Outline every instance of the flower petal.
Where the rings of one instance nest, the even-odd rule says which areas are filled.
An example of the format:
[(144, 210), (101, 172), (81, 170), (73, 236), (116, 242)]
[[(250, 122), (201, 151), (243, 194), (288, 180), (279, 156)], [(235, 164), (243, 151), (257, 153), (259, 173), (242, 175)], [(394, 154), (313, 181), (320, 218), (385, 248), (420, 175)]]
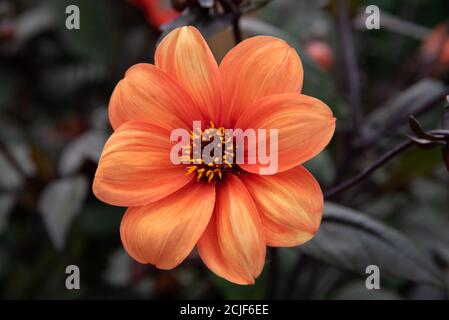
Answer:
[(234, 124), (240, 114), (255, 102), (263, 97), (275, 94), (286, 93), (300, 92), (303, 80), (303, 69), (301, 61), (296, 51), (292, 48), (283, 40), (277, 38), (265, 36), (258, 36), (245, 40), (231, 50), (224, 58), (220, 65), (220, 72), (222, 77), (226, 109), (226, 120), (224, 124), (227, 128)]
[(157, 202), (141, 207), (129, 208), (123, 217), (120, 230), (121, 238), (126, 251), (139, 262), (152, 264), (161, 269), (172, 269), (182, 262), (192, 250), (196, 243), (208, 224), (213, 211), (215, 199), (215, 185), (192, 182), (173, 194)]
[(170, 140), (170, 131), (149, 123), (136, 121), (129, 121), (114, 132), (107, 142), (100, 159), (93, 185), (93, 190), (98, 199), (110, 204), (121, 206), (141, 206), (161, 199), (167, 196), (186, 185), (193, 177), (185, 175), (186, 171), (184, 165), (173, 165), (170, 160), (170, 151), (173, 144)]
[(217, 196), (213, 216), (206, 230), (198, 242), (198, 251), (205, 264), (218, 275), (232, 282), (240, 284), (253, 284), (255, 279), (262, 271), (265, 259), (266, 245), (261, 222), (257, 209), (248, 191), (241, 181), (235, 175), (229, 175), (218, 185)]
[(199, 107), (203, 116), (209, 120), (217, 121), (222, 107), (222, 96), (221, 81), (218, 66), (213, 55), (204, 39), (198, 30), (194, 27), (186, 26), (174, 30), (167, 35), (161, 42), (157, 48), (155, 55), (155, 64), (179, 82), (184, 89), (188, 92), (194, 101)]
[[(325, 148), (332, 138), (335, 128), (335, 120), (329, 107), (320, 100), (305, 95), (292, 93), (294, 94), (284, 94), (269, 96), (258, 101), (245, 112), (238, 120), (235, 127), (244, 130), (249, 128), (256, 129), (267, 129), (266, 140), (258, 136), (259, 142), (265, 140), (268, 151), (270, 148), (270, 133), (269, 129), (277, 129), (278, 135), (278, 150), (277, 154), (273, 152), (269, 153), (273, 161), (278, 160), (277, 172), (285, 171), (301, 164), (315, 156)], [(257, 157), (257, 152), (248, 153), (247, 158), (244, 164), (239, 164), (240, 167), (252, 173), (261, 173), (260, 169), (269, 165), (262, 165)]]
[(168, 129), (179, 128), (190, 128), (192, 125), (192, 120), (201, 120), (199, 112), (187, 92), (183, 89), (172, 79), (160, 69), (150, 64), (137, 64), (128, 69), (124, 78), (117, 85), (111, 97), (109, 105), (109, 118), (112, 126), (115, 130), (122, 124), (131, 120), (139, 120), (156, 123), (163, 127)]
[(320, 224), (323, 210), (323, 195), (320, 186), (314, 178), (305, 168), (300, 166), (285, 172), (270, 176), (263, 176), (252, 174), (246, 175), (242, 175), (242, 180), (252, 196), (258, 208), (262, 221), (268, 245), (285, 247), (298, 245), (310, 240), (318, 229)]

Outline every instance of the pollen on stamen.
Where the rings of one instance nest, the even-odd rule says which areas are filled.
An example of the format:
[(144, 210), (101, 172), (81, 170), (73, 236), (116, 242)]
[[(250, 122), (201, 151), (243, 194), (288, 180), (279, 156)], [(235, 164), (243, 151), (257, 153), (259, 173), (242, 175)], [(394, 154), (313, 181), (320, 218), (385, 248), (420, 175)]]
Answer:
[[(199, 182), (203, 181), (209, 183), (213, 182), (216, 183), (223, 179), (226, 173), (232, 171), (237, 173), (236, 167), (231, 164), (234, 158), (234, 147), (229, 145), (233, 138), (225, 138), (225, 128), (221, 127), (217, 128), (211, 120), (210, 126), (203, 131), (199, 128), (195, 128), (195, 132), (190, 132), (190, 137), (191, 141), (190, 145), (183, 147), (183, 151), (189, 155), (184, 154), (184, 156), (180, 158), (187, 161), (193, 165), (187, 166), (186, 175), (193, 174), (196, 176), (196, 180)], [(203, 143), (209, 143), (209, 139), (204, 139), (204, 135), (208, 135), (213, 132), (218, 133), (221, 143), (218, 147), (224, 155), (215, 155), (212, 162), (205, 163), (203, 159), (193, 158), (193, 151), (196, 146), (196, 142), (201, 141), (201, 147), (203, 147)]]

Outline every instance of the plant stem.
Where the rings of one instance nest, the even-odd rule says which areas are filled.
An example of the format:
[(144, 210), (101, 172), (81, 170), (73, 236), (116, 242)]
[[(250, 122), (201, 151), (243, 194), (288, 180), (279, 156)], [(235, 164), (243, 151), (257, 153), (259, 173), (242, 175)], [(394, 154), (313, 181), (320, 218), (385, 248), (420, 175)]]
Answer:
[(226, 12), (228, 12), (232, 13), (233, 19), (232, 17), (233, 36), (234, 34), (235, 44), (239, 43), (243, 40), (240, 25), (240, 18), (242, 13), (241, 12), (238, 6), (233, 3), (232, 1), (228, 0), (221, 0), (219, 1)]
[(26, 174), (21, 166), (17, 161), (15, 157), (11, 154), (6, 146), (2, 143), (0, 143), (0, 153), (2, 153), (6, 159), (13, 167), (17, 172), (19, 174), (24, 177), (26, 176)]
[(352, 167), (353, 158), (351, 155), (357, 152), (357, 148), (356, 144), (360, 137), (362, 116), (361, 110), (360, 79), (352, 36), (351, 24), (347, 0), (339, 0), (338, 4), (339, 16), (339, 21), (338, 25), (341, 43), (342, 57), (344, 69), (344, 74), (347, 75), (347, 79), (346, 84), (349, 91), (349, 101), (351, 109), (351, 128), (349, 138), (350, 140), (343, 157), (339, 163), (338, 168), (339, 166), (338, 174), (335, 178), (335, 184), (339, 183), (346, 174), (348, 168)]
[(340, 19), (339, 24), (343, 62), (348, 78), (348, 84), (350, 104), (352, 109), (352, 129), (353, 139), (355, 139), (360, 131), (361, 121), (362, 116), (361, 111), (360, 83), (360, 79), (352, 36), (351, 24), (349, 16), (349, 12), (347, 0), (339, 0), (339, 7)]
[(234, 36), (235, 44), (239, 44), (243, 39), (242, 38), (242, 34), (240, 26), (240, 15), (238, 14), (233, 18), (233, 22), (232, 24), (233, 28), (233, 32)]
[(386, 153), (384, 154), (368, 167), (359, 174), (351, 178), (332, 188), (324, 193), (324, 198), (326, 199), (330, 198), (339, 193), (352, 187), (367, 177), (373, 172), (387, 162), (393, 158), (398, 154), (407, 149), (413, 145), (413, 141), (407, 140)]

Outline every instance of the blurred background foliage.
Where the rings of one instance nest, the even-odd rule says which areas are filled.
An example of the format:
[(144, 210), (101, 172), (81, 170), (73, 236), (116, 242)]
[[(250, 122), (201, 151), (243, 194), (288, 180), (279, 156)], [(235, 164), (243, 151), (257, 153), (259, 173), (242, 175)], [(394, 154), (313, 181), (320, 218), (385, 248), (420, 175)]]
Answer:
[[(302, 247), (270, 250), (263, 273), (254, 286), (243, 287), (230, 284), (207, 271), (194, 251), (176, 270), (163, 271), (136, 263), (123, 251), (119, 236), (119, 224), (125, 209), (102, 204), (92, 195), (91, 184), (102, 147), (111, 132), (107, 118), (107, 105), (111, 92), (128, 67), (139, 62), (151, 62), (158, 38), (178, 25), (194, 24), (204, 33), (218, 61), (235, 45), (232, 26), (238, 20), (243, 37), (264, 34), (283, 38), (299, 51), (305, 70), (304, 93), (322, 99), (332, 108), (338, 120), (337, 133), (327, 150), (307, 165), (326, 191), (355, 175), (413, 134), (408, 124), (408, 116), (414, 114), (425, 131), (448, 128), (448, 123), (442, 127), (444, 98), (448, 93), (449, 49), (448, 22), (449, 2), (440, 0), (410, 0), (346, 1), (349, 27), (345, 29), (341, 1), (283, 0), (231, 0), (233, 10), (220, 7), (211, 0), (173, 1), (180, 13), (171, 7), (170, 0), (1, 0), (0, 9), (0, 297), (5, 299), (26, 298), (122, 298), (127, 299), (190, 298), (381, 299), (447, 299), (449, 275), (449, 152), (443, 141), (437, 144), (420, 137), (420, 146), (413, 145), (352, 188), (328, 196), (322, 226), (314, 239)], [(70, 291), (65, 288), (65, 267), (71, 264), (79, 265), (81, 272), (81, 289)], [(371, 264), (379, 265), (381, 272), (381, 290), (365, 289), (365, 267)], [(372, 4), (381, 8), (381, 30), (365, 29), (365, 7)], [(71, 4), (79, 5), (81, 15), (81, 30), (67, 30), (65, 8)], [(354, 101), (361, 106), (360, 130), (353, 132)], [(353, 50), (356, 70), (349, 69), (344, 55)], [(347, 46), (343, 37), (352, 34), (353, 48)], [(348, 79), (353, 72), (359, 77), (356, 87)]]

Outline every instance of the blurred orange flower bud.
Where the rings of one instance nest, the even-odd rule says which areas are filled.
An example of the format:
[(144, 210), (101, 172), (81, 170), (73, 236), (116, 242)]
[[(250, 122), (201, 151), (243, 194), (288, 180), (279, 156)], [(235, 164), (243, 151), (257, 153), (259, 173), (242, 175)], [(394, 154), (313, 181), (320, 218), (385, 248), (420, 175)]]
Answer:
[(307, 53), (320, 67), (324, 71), (329, 72), (333, 68), (334, 64), (334, 55), (332, 50), (328, 43), (320, 40), (314, 40), (307, 43), (305, 48)]

